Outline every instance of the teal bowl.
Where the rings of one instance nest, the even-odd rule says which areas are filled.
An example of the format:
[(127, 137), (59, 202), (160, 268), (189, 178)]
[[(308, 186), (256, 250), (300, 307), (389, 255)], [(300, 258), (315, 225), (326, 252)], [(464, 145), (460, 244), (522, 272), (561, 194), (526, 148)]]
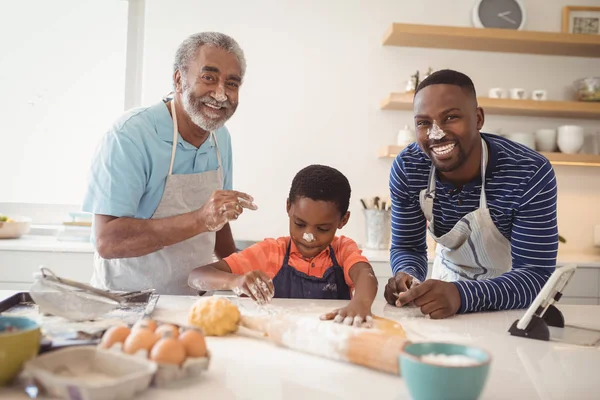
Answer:
[[(400, 371), (413, 400), (474, 400), (479, 397), (486, 383), (492, 357), (484, 350), (474, 347), (448, 343), (413, 343), (405, 347), (399, 357)], [(439, 360), (422, 359), (422, 356), (432, 355), (465, 356), (471, 359), (472, 365), (450, 365)]]

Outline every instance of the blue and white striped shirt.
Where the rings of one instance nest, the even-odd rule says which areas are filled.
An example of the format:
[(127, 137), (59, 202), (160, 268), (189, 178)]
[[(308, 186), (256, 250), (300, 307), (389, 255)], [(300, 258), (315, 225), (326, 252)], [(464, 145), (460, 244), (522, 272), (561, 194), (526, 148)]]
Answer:
[[(498, 229), (511, 243), (512, 269), (499, 277), (480, 281), (455, 281), (461, 297), (460, 313), (488, 310), (500, 310), (522, 308), (529, 306), (555, 269), (558, 246), (558, 232), (556, 212), (557, 194), (555, 174), (548, 160), (538, 153), (522, 145), (495, 135), (481, 133), (489, 148), (489, 159), (486, 171), (486, 186), (487, 204), (493, 221)], [(431, 161), (414, 142), (396, 157), (391, 170), (389, 183), (392, 202), (392, 245), (390, 253), (392, 270), (394, 274), (400, 271), (407, 273), (422, 281), (427, 277), (426, 219), (419, 205), (419, 192), (427, 187)], [(436, 193), (433, 209), (435, 234), (439, 236), (449, 232), (462, 217), (478, 208), (481, 189), (481, 178), (479, 177), (458, 191), (451, 183), (436, 180)]]

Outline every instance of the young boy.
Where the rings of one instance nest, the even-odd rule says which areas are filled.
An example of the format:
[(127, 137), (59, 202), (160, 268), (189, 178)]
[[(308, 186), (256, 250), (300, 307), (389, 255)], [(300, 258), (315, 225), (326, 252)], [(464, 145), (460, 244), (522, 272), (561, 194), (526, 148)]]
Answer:
[(196, 268), (190, 274), (188, 282), (191, 287), (202, 291), (221, 290), (232, 290), (238, 295), (247, 295), (262, 305), (274, 298), (339, 299), (350, 300), (347, 306), (322, 316), (321, 318), (358, 326), (369, 326), (371, 322), (371, 307), (377, 292), (377, 280), (370, 265), (353, 240), (343, 236), (335, 236), (337, 230), (345, 226), (350, 216), (348, 209), (351, 191), (347, 178), (335, 168), (319, 165), (311, 165), (301, 170), (293, 179), (287, 202), (287, 208), (290, 224), (290, 236), (265, 240), (215, 263)]

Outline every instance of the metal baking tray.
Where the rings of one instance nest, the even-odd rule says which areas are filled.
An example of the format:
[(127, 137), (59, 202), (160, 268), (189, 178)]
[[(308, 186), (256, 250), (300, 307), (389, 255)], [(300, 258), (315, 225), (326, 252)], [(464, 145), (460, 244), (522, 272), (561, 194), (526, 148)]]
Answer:
[(128, 298), (125, 304), (93, 321), (74, 322), (58, 317), (41, 313), (38, 306), (28, 292), (20, 292), (0, 302), (0, 315), (24, 316), (36, 320), (42, 328), (43, 337), (40, 352), (48, 351), (64, 347), (78, 345), (94, 345), (99, 343), (102, 335), (108, 327), (114, 324), (118, 320), (132, 326), (138, 320), (146, 317), (150, 317), (160, 296), (153, 293), (144, 293)]

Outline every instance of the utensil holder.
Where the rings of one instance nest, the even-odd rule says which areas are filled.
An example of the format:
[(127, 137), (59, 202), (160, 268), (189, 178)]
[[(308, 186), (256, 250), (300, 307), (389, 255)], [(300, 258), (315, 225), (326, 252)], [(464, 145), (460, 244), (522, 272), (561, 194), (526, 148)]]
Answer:
[(366, 242), (365, 249), (386, 250), (390, 248), (391, 230), (391, 210), (364, 209), (366, 232)]

